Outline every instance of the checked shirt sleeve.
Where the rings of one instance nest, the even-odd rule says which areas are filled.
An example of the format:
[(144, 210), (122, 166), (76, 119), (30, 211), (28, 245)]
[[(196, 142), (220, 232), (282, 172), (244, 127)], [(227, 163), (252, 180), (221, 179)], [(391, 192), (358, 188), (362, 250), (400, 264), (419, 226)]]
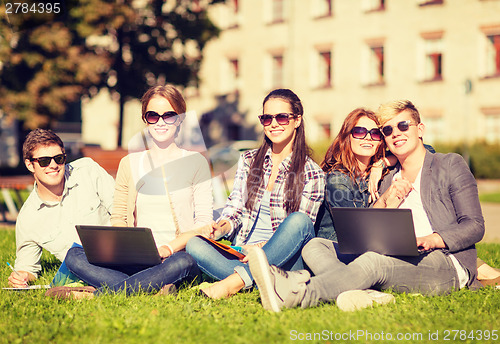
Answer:
[(304, 188), (302, 194), (301, 205), (300, 203), (299, 211), (309, 216), (314, 224), (315, 223), (317, 214), (324, 198), (325, 184), (325, 175), (321, 168), (309, 158), (305, 165)]

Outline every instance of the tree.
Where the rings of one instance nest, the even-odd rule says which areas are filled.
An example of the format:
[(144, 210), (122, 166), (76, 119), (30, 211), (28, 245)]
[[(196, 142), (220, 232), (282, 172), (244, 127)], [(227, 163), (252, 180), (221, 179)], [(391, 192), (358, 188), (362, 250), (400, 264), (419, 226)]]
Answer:
[[(51, 127), (54, 121), (66, 111), (68, 104), (77, 101), (82, 95), (87, 94), (92, 86), (100, 87), (111, 61), (110, 57), (105, 54), (96, 54), (93, 49), (85, 44), (86, 38), (93, 34), (102, 34), (104, 29), (96, 27), (88, 31), (86, 25), (89, 15), (72, 15), (62, 9), (58, 14), (20, 13), (11, 14), (7, 17), (4, 11), (0, 24), (0, 85), (0, 107), (6, 115), (23, 120), (27, 128), (42, 127)], [(100, 20), (106, 20), (106, 6), (101, 6), (101, 12), (96, 17)], [(66, 2), (70, 8), (79, 1), (71, 0)]]
[(124, 104), (128, 99), (140, 97), (148, 87), (159, 82), (167, 82), (184, 86), (197, 83), (197, 73), (200, 67), (202, 51), (207, 42), (218, 35), (219, 31), (206, 15), (208, 6), (225, 0), (207, 0), (202, 7), (200, 1), (182, 0), (67, 0), (65, 8), (59, 14), (44, 15), (30, 13), (0, 17), (0, 108), (8, 115), (24, 120), (27, 127), (50, 127), (66, 110), (69, 104), (78, 100), (85, 95), (92, 96), (100, 89), (106, 87), (119, 96), (120, 102), (119, 147), (121, 143)]
[[(115, 53), (110, 73), (113, 82), (109, 84), (110, 89), (120, 95), (120, 112), (118, 146), (121, 146), (121, 141), (123, 121), (123, 110), (125, 102), (132, 98), (138, 98), (152, 85), (166, 82), (185, 86), (198, 84), (198, 72), (201, 64), (202, 52), (207, 42), (218, 35), (219, 30), (209, 19), (207, 13), (207, 7), (200, 7), (199, 1), (181, 0), (172, 1), (150, 0), (146, 5), (138, 9), (136, 18), (120, 27), (113, 32), (119, 51)], [(206, 1), (207, 6), (224, 0)]]

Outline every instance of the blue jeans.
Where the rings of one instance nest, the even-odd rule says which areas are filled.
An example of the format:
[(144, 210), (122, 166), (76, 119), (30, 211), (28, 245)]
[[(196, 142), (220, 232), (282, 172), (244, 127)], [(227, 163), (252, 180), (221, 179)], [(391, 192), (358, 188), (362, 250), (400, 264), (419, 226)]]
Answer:
[(436, 250), (416, 257), (404, 256), (395, 257), (382, 255), (374, 252), (366, 252), (347, 264), (337, 255), (336, 246), (332, 241), (321, 238), (315, 238), (308, 243), (302, 251), (302, 257), (315, 275), (306, 286), (306, 292), (301, 303), (303, 308), (317, 305), (321, 301), (334, 301), (340, 293), (350, 290), (361, 289), (390, 289), (400, 292), (417, 292), (427, 295), (438, 295), (448, 293), (454, 289), (459, 290), (458, 275), (451, 259), (440, 250)]
[(87, 283), (97, 288), (96, 294), (102, 293), (108, 290), (115, 293), (124, 289), (127, 295), (143, 291), (150, 293), (158, 291), (165, 285), (172, 283), (178, 285), (185, 280), (193, 280), (199, 274), (199, 270), (195, 261), (190, 255), (183, 251), (178, 252), (167, 258), (160, 264), (147, 268), (143, 266), (127, 266), (116, 268), (109, 268), (92, 265), (88, 261), (83, 248), (77, 247), (73, 247), (68, 251), (65, 261), (68, 268), (72, 273)]
[[(282, 267), (287, 270), (299, 270), (303, 268), (303, 262), (301, 256), (301, 249), (310, 239), (314, 237), (314, 231), (313, 224), (309, 217), (302, 213), (296, 212), (289, 215), (279, 226), (269, 241), (262, 247), (270, 263)], [(188, 241), (186, 250), (197, 262), (200, 269), (214, 279), (221, 280), (236, 272), (241, 277), (245, 284), (245, 288), (250, 288), (254, 282), (248, 264), (240, 262), (236, 257), (218, 250), (213, 246), (202, 239), (195, 237)]]

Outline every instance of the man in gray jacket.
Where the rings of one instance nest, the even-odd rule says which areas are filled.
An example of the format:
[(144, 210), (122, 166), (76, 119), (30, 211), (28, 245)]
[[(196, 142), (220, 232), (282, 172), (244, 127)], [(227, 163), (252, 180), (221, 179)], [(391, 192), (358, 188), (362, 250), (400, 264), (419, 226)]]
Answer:
[(393, 295), (374, 290), (390, 289), (401, 292), (417, 292), (427, 295), (443, 294), (465, 287), (478, 288), (475, 244), (481, 240), (484, 234), (484, 222), (479, 201), (476, 181), (462, 157), (456, 154), (435, 154), (425, 151), (422, 140), (425, 127), (415, 106), (407, 100), (391, 102), (381, 105), (377, 113), (387, 146), (398, 159), (398, 164), (382, 181), (380, 190), (382, 194), (373, 207), (386, 208), (408, 208), (412, 210), (418, 246), (426, 252), (417, 257), (391, 257), (372, 252), (366, 252), (349, 264), (345, 264), (338, 259), (333, 242), (319, 238), (312, 239), (302, 250), (302, 257), (316, 276), (311, 277), (307, 271), (285, 272), (269, 265), (263, 251), (256, 249), (249, 253), (250, 268), (259, 288), (263, 305), (266, 309), (278, 312), (281, 308), (298, 306), (308, 307), (317, 305), (320, 301), (336, 301), (339, 308), (347, 311), (370, 307), (374, 303), (384, 304), (395, 301)]

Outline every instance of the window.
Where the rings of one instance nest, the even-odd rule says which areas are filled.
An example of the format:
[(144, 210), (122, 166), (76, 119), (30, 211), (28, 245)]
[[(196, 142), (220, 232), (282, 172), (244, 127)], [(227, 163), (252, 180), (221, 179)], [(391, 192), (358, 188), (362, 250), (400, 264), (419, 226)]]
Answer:
[(442, 80), (442, 39), (433, 39), (431, 40), (425, 40), (425, 60), (424, 81), (435, 81)]
[(272, 17), (271, 21), (274, 23), (279, 23), (284, 21), (284, 0), (271, 0), (272, 2), (272, 7), (271, 11)]
[(492, 107), (490, 108), (481, 108), (481, 112), (485, 115), (485, 119), (484, 124), (485, 126), (483, 131), (485, 136), (485, 140), (489, 143), (500, 143), (500, 107)]
[(287, 4), (286, 0), (266, 0), (262, 1), (263, 5), (262, 7), (263, 11), (263, 18), (264, 22), (270, 25), (282, 23), (285, 21), (286, 15), (286, 4)]
[(238, 93), (240, 86), (240, 69), (239, 62), (238, 58), (228, 58), (225, 63), (222, 69), (222, 75), (221, 79), (222, 83), (221, 87), (221, 91), (223, 94), (232, 93)]
[(362, 77), (362, 81), (366, 86), (375, 85), (380, 85), (384, 84), (385, 80), (385, 70), (384, 53), (383, 40), (371, 40), (366, 43), (368, 43), (362, 68), (361, 67)]
[(223, 6), (217, 7), (218, 17), (219, 21), (218, 26), (223, 29), (233, 29), (238, 28), (241, 24), (241, 20), (242, 18), (240, 14), (240, 4), (239, 0), (226, 0)]
[(276, 55), (272, 56), (272, 88), (278, 88), (283, 86), (283, 55)]
[(321, 123), (320, 125), (324, 135), (326, 136), (324, 137), (328, 139), (332, 138), (331, 124), (329, 123)]
[(365, 12), (370, 12), (381, 11), (385, 10), (385, 0), (363, 0), (362, 3), (362, 7)]
[(486, 76), (500, 76), (500, 32), (499, 34), (487, 36), (486, 45)]
[(332, 54), (331, 50), (320, 50), (316, 51), (316, 55), (313, 61), (311, 77), (312, 85), (315, 88), (327, 88), (332, 86)]
[(227, 16), (228, 24), (228, 29), (235, 28), (239, 27), (240, 22), (240, 18), (239, 11), (240, 10), (239, 5), (239, 1), (237, 0), (230, 0), (228, 4), (229, 9), (228, 18)]
[(333, 16), (332, 15), (332, 0), (313, 0), (312, 3), (312, 16), (316, 18), (320, 18)]
[(417, 49), (418, 53), (417, 79), (424, 82), (433, 81), (439, 81), (443, 79), (443, 31), (436, 32), (421, 33), (421, 40), (419, 41)]

